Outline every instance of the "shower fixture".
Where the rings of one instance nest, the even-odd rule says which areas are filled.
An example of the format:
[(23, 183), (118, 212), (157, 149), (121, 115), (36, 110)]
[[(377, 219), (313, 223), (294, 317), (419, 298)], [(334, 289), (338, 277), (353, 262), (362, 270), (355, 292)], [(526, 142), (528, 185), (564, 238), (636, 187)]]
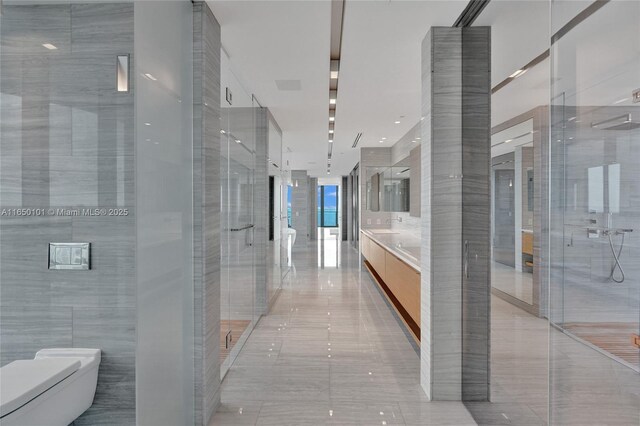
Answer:
[[(612, 254), (615, 262), (612, 268), (610, 275), (608, 279), (613, 281), (619, 284), (625, 282), (625, 273), (620, 261), (620, 259), (624, 246), (626, 234), (632, 232), (632, 229), (615, 229), (611, 228), (612, 222), (612, 213), (608, 213), (607, 218), (607, 228), (603, 231), (603, 235), (607, 237)], [(617, 235), (622, 235), (622, 238), (620, 248), (616, 251), (613, 241), (613, 236)], [(616, 276), (617, 270), (619, 274), (617, 278)]]

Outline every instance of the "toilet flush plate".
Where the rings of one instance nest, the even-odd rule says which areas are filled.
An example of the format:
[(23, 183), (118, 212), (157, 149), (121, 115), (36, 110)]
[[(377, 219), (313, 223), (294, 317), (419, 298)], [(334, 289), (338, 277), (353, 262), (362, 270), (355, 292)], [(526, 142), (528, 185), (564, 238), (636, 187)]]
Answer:
[(60, 270), (90, 270), (90, 243), (80, 243), (72, 242), (70, 243), (49, 243), (49, 269)]

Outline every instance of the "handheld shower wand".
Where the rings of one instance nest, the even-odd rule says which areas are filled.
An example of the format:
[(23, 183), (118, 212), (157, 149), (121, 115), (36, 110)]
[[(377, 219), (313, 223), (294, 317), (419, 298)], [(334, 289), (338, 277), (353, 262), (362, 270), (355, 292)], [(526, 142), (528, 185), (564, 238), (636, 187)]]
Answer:
[[(633, 231), (630, 229), (618, 229), (614, 230), (612, 227), (613, 221), (612, 214), (610, 211), (607, 215), (607, 227), (605, 232), (608, 238), (609, 244), (615, 263), (608, 278), (616, 283), (623, 283), (625, 280), (625, 273), (620, 261), (620, 259), (624, 246), (626, 233)], [(622, 234), (622, 241), (619, 250), (616, 251), (613, 243), (613, 239), (612, 235), (618, 235)], [(616, 271), (619, 271), (619, 274), (616, 278)]]

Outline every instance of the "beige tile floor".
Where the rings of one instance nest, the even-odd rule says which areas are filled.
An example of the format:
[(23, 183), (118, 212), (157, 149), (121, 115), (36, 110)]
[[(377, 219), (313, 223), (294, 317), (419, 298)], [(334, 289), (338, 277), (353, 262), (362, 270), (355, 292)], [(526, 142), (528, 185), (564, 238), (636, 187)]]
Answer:
[(304, 242), (296, 242), (293, 258), (294, 269), (288, 274), (281, 293), (270, 314), (259, 322), (228, 373), (222, 387), (222, 404), (210, 425), (321, 425), (328, 424), (351, 425), (448, 425), (464, 426), (476, 424), (462, 403), (452, 402), (429, 402), (419, 384), (419, 355), (366, 272), (360, 269), (358, 253), (347, 244), (326, 240), (304, 246)]

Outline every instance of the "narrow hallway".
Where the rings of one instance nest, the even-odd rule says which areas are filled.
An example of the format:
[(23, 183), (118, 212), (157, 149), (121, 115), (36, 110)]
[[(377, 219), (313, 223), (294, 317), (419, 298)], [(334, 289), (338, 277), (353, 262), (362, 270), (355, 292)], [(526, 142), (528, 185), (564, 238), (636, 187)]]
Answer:
[[(223, 382), (220, 408), (210, 425), (321, 425), (325, 424), (398, 425), (475, 425), (474, 421), (461, 402), (429, 402), (420, 386), (419, 354), (366, 271), (359, 269), (359, 253), (348, 244), (329, 240), (320, 240), (316, 243), (298, 244), (293, 249), (293, 266), (286, 278), (280, 295), (268, 316), (263, 317), (249, 338)], [(318, 266), (332, 264), (337, 254), (338, 266)]]

